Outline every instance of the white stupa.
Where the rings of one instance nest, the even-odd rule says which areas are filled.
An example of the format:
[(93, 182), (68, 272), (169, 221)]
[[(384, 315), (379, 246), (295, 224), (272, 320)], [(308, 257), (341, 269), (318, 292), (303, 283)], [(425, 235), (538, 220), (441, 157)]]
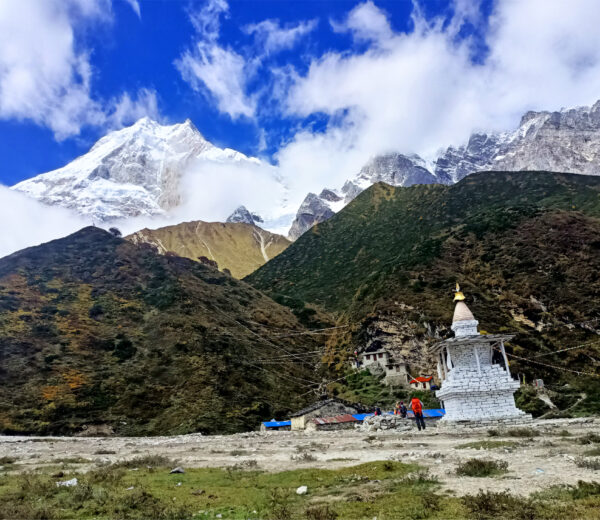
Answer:
[[(530, 420), (531, 416), (526, 414), (515, 406), (514, 394), (521, 384), (511, 376), (503, 342), (509, 340), (515, 335), (480, 335), (477, 328), (478, 323), (464, 301), (465, 298), (457, 283), (455, 299), (456, 303), (452, 326), (455, 337), (435, 345), (434, 350), (438, 355), (438, 376), (442, 382), (441, 389), (436, 392), (436, 396), (443, 401), (445, 410), (444, 422), (495, 420), (504, 420), (511, 423), (511, 419)], [(504, 365), (492, 363), (494, 350), (501, 352)]]

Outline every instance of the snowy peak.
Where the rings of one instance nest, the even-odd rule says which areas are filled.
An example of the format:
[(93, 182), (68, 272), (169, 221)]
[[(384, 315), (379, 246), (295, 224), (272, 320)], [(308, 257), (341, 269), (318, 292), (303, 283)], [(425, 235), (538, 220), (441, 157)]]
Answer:
[(184, 171), (194, 159), (223, 163), (245, 161), (260, 163), (257, 159), (249, 158), (234, 150), (218, 148), (206, 140), (189, 119), (180, 124), (162, 125), (152, 119), (145, 117), (130, 126), (110, 133), (98, 140), (88, 152), (60, 169), (39, 175), (15, 185), (13, 189), (27, 194), (47, 204), (63, 206), (101, 221), (141, 215), (148, 216), (159, 215), (180, 204), (179, 182)]
[(258, 214), (249, 212), (246, 207), (242, 205), (237, 208), (226, 220), (227, 223), (244, 223), (254, 225), (258, 222), (263, 222), (263, 220)]

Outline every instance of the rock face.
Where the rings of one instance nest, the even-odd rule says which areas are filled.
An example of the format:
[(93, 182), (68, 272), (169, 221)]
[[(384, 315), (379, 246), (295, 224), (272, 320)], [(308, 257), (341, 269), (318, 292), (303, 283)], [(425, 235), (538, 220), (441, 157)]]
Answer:
[(42, 174), (17, 184), (13, 188), (47, 204), (63, 206), (100, 221), (126, 217), (159, 215), (181, 203), (179, 182), (183, 173), (194, 159), (218, 163), (237, 163), (245, 161), (261, 164), (258, 159), (250, 158), (234, 150), (217, 148), (205, 139), (190, 121), (165, 127), (148, 118), (143, 118), (130, 127), (111, 132), (101, 139), (86, 153), (60, 169)]
[(227, 223), (244, 223), (253, 225), (257, 222), (263, 222), (263, 219), (258, 215), (254, 213), (250, 213), (245, 206), (242, 205), (237, 208), (226, 220)]
[[(335, 213), (367, 188), (377, 182), (384, 182), (393, 186), (410, 186), (416, 184), (452, 184), (472, 173), (485, 170), (506, 171), (552, 171), (596, 175), (600, 175), (600, 100), (590, 107), (581, 107), (553, 112), (527, 112), (522, 118), (519, 126), (514, 132), (498, 133), (474, 133), (465, 145), (458, 147), (448, 147), (430, 166), (418, 155), (406, 155), (395, 153), (376, 156), (367, 163), (354, 178), (346, 181), (338, 194), (343, 196), (343, 203), (335, 208), (328, 206)], [(331, 217), (329, 212), (305, 212), (302, 207), (293, 226), (294, 239), (317, 223)], [(312, 199), (312, 206), (316, 207), (318, 203)], [(336, 190), (326, 190), (337, 194)], [(307, 204), (308, 196), (303, 205)]]
[(307, 230), (317, 223), (325, 221), (332, 217), (335, 213), (333, 207), (344, 199), (332, 190), (322, 190), (320, 196), (310, 192), (303, 201), (291, 226), (288, 236), (289, 240), (295, 240)]
[(527, 112), (522, 118), (519, 126), (513, 133), (495, 134), (474, 134), (466, 145), (458, 148), (448, 148), (437, 160), (435, 166), (435, 175), (440, 178), (446, 177), (455, 182), (476, 171), (487, 170), (517, 171), (526, 170), (543, 170), (596, 175), (600, 174), (600, 100), (591, 107), (581, 107), (552, 112)]
[(393, 186), (410, 186), (416, 184), (426, 184), (439, 183), (440, 179), (430, 172), (426, 167), (426, 163), (422, 158), (415, 154), (408, 156), (397, 153), (393, 153), (374, 157), (363, 167), (355, 178), (346, 182), (342, 189), (347, 203), (354, 199), (358, 194), (368, 187), (378, 182), (384, 182)]

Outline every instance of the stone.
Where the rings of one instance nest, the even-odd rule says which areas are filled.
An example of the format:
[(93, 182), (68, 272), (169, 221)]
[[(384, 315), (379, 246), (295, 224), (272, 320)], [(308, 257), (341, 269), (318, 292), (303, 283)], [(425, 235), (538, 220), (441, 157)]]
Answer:
[(183, 468), (178, 466), (170, 471), (170, 474), (181, 474), (185, 473), (184, 469)]
[(78, 479), (74, 478), (69, 480), (56, 482), (56, 486), (59, 487), (73, 487), (78, 485)]
[(308, 490), (308, 487), (306, 486), (301, 486), (297, 488), (296, 493), (298, 495), (303, 495), (307, 494)]

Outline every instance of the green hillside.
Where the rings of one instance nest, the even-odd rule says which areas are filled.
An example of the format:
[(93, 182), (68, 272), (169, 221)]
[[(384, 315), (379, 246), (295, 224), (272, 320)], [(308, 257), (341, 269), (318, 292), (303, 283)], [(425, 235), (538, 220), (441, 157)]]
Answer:
[[(458, 280), (483, 331), (494, 332), (511, 330), (519, 333), (510, 351), (523, 357), (589, 342), (591, 346), (538, 360), (597, 374), (600, 355), (600, 183), (599, 177), (539, 172), (488, 172), (472, 175), (453, 186), (432, 185), (397, 188), (382, 184), (373, 185), (333, 218), (312, 228), (281, 254), (244, 280), (291, 307), (307, 301), (337, 315), (340, 322), (348, 322), (354, 332), (329, 341), (333, 359), (343, 359), (343, 353), (363, 345), (377, 320), (393, 321), (398, 343), (418, 343), (409, 361), (415, 370), (432, 371), (432, 360), (426, 357), (427, 345), (448, 334), (453, 308), (451, 291)], [(515, 371), (556, 382), (582, 378), (544, 366), (513, 360)]]
[[(303, 331), (292, 313), (253, 288), (208, 266), (175, 256), (160, 256), (150, 247), (138, 246), (91, 226), (65, 238), (24, 250), (0, 260), (0, 432), (66, 433), (101, 424), (123, 434), (158, 434), (196, 432), (229, 432), (256, 427), (259, 421), (305, 404), (298, 395), (305, 394), (308, 384), (316, 379), (312, 364), (295, 361), (292, 355), (316, 348), (306, 336), (282, 333)], [(275, 355), (277, 362), (265, 363)]]
[(164, 227), (152, 230), (145, 228), (124, 238), (138, 244), (147, 243), (155, 247), (159, 253), (164, 254), (170, 252), (195, 260), (203, 256), (211, 260), (216, 261), (220, 270), (228, 269), (235, 278), (242, 278), (251, 273), (270, 259), (276, 256), (290, 244), (289, 240), (280, 235), (271, 233), (256, 226), (245, 223), (229, 223), (194, 221)]

